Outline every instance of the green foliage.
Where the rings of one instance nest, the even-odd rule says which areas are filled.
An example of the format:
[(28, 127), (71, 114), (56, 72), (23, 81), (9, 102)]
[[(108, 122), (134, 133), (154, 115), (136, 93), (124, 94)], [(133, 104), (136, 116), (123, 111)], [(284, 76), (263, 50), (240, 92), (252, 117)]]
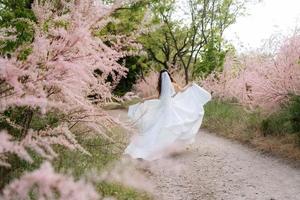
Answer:
[[(167, 25), (163, 24), (159, 26), (156, 30), (140, 37), (139, 40), (147, 51), (151, 60), (150, 64), (157, 70), (161, 70), (163, 68), (169, 68), (169, 64), (174, 64), (172, 65), (178, 64), (178, 52), (174, 46), (172, 37), (174, 37), (176, 41), (178, 46), (182, 46), (185, 41), (185, 35), (188, 35), (186, 28), (178, 26), (176, 21), (171, 25), (174, 26), (174, 31), (173, 36), (170, 35), (169, 30)], [(153, 24), (156, 24), (155, 19)]]
[(178, 64), (178, 51), (174, 42), (176, 41), (178, 47), (182, 47), (186, 41), (186, 37), (189, 35), (189, 31), (182, 21), (176, 20), (171, 17), (175, 10), (175, 1), (173, 0), (156, 1), (154, 0), (149, 8), (153, 16), (151, 20), (152, 26), (156, 27), (153, 31), (143, 35), (139, 38), (139, 42), (144, 46), (145, 50), (147, 50), (149, 58), (151, 59), (150, 65), (156, 70), (160, 70), (163, 68), (169, 68), (170, 64), (174, 65)]
[[(41, 130), (46, 128), (47, 127), (56, 127), (58, 124), (59, 119), (62, 118), (62, 115), (55, 111), (47, 113), (46, 115), (41, 114), (39, 110), (37, 109), (33, 110), (27, 107), (14, 107), (16, 108), (11, 108), (7, 110), (4, 112), (4, 116), (5, 116), (10, 119), (13, 123), (21, 127), (24, 127), (24, 122), (25, 124), (27, 117), (28, 119), (28, 112), (29, 112), (33, 115), (29, 118), (31, 118), (31, 122), (29, 128), (36, 130)], [(19, 138), (23, 135), (21, 135), (21, 130), (16, 128), (12, 126), (7, 122), (5, 118), (1, 118), (3, 119), (0, 119), (0, 129), (4, 129), (8, 131), (13, 135), (18, 138)]]
[[(85, 149), (91, 153), (91, 156), (76, 151), (72, 151), (61, 146), (55, 146), (54, 150), (59, 156), (54, 159), (52, 163), (56, 171), (63, 173), (67, 172), (71, 172), (74, 177), (78, 178), (82, 176), (87, 172), (93, 170), (102, 171), (108, 168), (110, 163), (119, 159), (121, 154), (123, 151), (123, 147), (117, 147), (115, 143), (103, 138), (102, 136), (90, 135), (89, 136), (78, 133), (76, 128), (74, 132), (78, 141)], [(15, 155), (8, 155), (8, 162), (13, 166), (10, 168), (0, 167), (0, 190), (12, 180), (21, 176), (26, 171), (32, 171), (38, 168), (44, 160), (39, 155), (32, 151), (30, 151), (31, 156), (35, 162), (29, 163), (21, 159)], [(125, 187), (119, 184), (115, 184), (103, 182), (96, 185), (97, 190), (107, 196), (112, 196), (118, 199), (130, 199), (134, 200), (151, 199), (144, 193), (135, 191), (134, 189)], [(58, 120), (64, 117), (56, 112), (48, 113), (44, 115), (39, 114), (38, 110), (35, 110), (30, 124), (30, 128), (37, 130), (43, 129), (49, 126), (53, 127), (57, 126)], [(13, 109), (9, 109), (5, 111), (5, 115), (11, 118), (15, 124), (22, 125), (28, 111), (28, 107), (18, 107)], [(12, 128), (3, 118), (0, 122), (0, 129), (6, 129), (14, 133), (17, 138), (21, 136), (20, 130)], [(117, 127), (111, 130), (115, 136), (114, 141), (117, 142), (123, 132), (121, 128)]]
[(52, 127), (50, 128), (57, 127), (59, 124), (59, 120), (61, 119), (63, 115), (58, 113), (59, 112), (50, 112), (45, 115), (43, 115), (39, 113), (34, 114), (32, 118), (31, 124), (30, 125), (32, 129), (37, 130), (42, 130), (46, 128), (47, 127)]
[(193, 69), (193, 77), (196, 77), (200, 75), (206, 75), (211, 73), (212, 71), (217, 70), (221, 70), (223, 66), (226, 54), (226, 50), (222, 49), (218, 49), (220, 48), (214, 44), (216, 43), (212, 42), (210, 42), (210, 43), (206, 45), (200, 60), (198, 63), (196, 63)]
[(300, 96), (294, 96), (291, 100), (289, 104), (278, 112), (272, 114), (262, 121), (261, 128), (262, 132), (266, 135), (280, 135), (291, 134), (295, 133), (300, 136)]
[(34, 161), (33, 163), (30, 163), (19, 158), (18, 156), (14, 155), (9, 155), (8, 160), (12, 167), (11, 168), (1, 167), (0, 168), (0, 190), (2, 190), (4, 186), (14, 179), (20, 177), (26, 171), (30, 172), (38, 168), (41, 164), (43, 160), (39, 155), (32, 151), (29, 153)]
[[(1, 41), (0, 43), (1, 47), (0, 52), (1, 55), (9, 55), (13, 52), (20, 46), (26, 43), (30, 43), (33, 39), (34, 35), (34, 31), (28, 20), (35, 21), (35, 17), (31, 9), (31, 5), (34, 0), (2, 0), (0, 3), (0, 28), (6, 27), (14, 27), (17, 32), (17, 37), (16, 41)], [(25, 52), (21, 57), (22, 60), (26, 54)]]
[[(166, 0), (162, 1), (156, 1), (150, 6), (153, 13), (153, 22), (163, 24), (155, 32), (145, 35), (141, 38), (141, 42), (149, 53), (149, 57), (160, 67), (167, 68), (170, 66), (175, 66), (181, 68), (185, 73), (185, 79), (187, 83), (192, 73), (192, 78), (210, 73), (211, 71), (222, 68), (226, 52), (228, 48), (227, 44), (223, 39), (224, 32), (228, 27), (234, 23), (236, 18), (244, 11), (244, 5), (245, 1), (229, 0), (190, 0), (186, 7), (182, 8), (187, 16), (185, 19), (180, 19), (180, 16), (175, 17), (177, 9), (175, 5), (176, 1), (172, 0)], [(188, 16), (189, 20), (186, 19)]]
[(297, 132), (299, 135), (300, 137), (300, 96), (296, 96), (292, 98), (291, 103), (289, 107), (290, 117), (291, 124), (294, 132)]
[(262, 120), (261, 124), (261, 128), (262, 132), (265, 136), (268, 135), (274, 135), (281, 136), (289, 133), (293, 133), (293, 130), (292, 125), (290, 119), (290, 114), (288, 110), (286, 109), (284, 109), (280, 111), (273, 114)]
[(44, 23), (43, 26), (43, 31), (48, 31), (50, 26), (51, 27), (63, 28), (67, 29), (69, 25), (69, 22), (64, 20), (56, 21), (54, 21), (50, 19)]
[(131, 57), (126, 57), (125, 60), (125, 67), (127, 67), (129, 71), (128, 70), (127, 76), (122, 78), (114, 90), (113, 93), (119, 96), (123, 96), (126, 92), (131, 91), (133, 86), (141, 75), (142, 77), (144, 73), (146, 73), (149, 68), (147, 64), (146, 65), (147, 60), (148, 59), (142, 56), (133, 56)]
[(102, 30), (98, 33), (98, 35), (103, 36), (110, 34), (115, 35), (125, 34), (129, 34), (133, 31), (138, 30), (139, 27), (143, 19), (146, 9), (146, 3), (142, 1), (139, 2), (131, 5), (127, 7), (122, 8), (116, 11), (112, 16), (113, 17), (119, 21), (117, 22), (109, 22), (104, 29), (100, 29)]
[(32, 48), (30, 47), (25, 47), (21, 49), (19, 53), (18, 58), (20, 60), (26, 60), (28, 56), (32, 53)]

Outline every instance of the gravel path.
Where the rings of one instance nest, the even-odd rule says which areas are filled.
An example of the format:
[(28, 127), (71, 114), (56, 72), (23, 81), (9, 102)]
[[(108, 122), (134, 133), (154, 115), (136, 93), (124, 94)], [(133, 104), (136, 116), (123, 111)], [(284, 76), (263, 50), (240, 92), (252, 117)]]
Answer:
[[(266, 156), (247, 147), (237, 143), (208, 133), (204, 131), (200, 131), (194, 144), (187, 148), (164, 159), (152, 162), (141, 162), (139, 167), (143, 168), (145, 172), (154, 186), (155, 199), (160, 200), (296, 200), (300, 199), (300, 169), (293, 168), (272, 157)], [(125, 119), (123, 111), (118, 111), (122, 116), (121, 118)]]

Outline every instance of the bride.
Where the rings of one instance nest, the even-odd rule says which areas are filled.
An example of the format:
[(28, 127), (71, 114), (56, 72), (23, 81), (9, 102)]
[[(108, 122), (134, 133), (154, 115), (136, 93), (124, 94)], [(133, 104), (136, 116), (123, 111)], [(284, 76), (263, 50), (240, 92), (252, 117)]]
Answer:
[(128, 112), (129, 118), (135, 122), (140, 133), (135, 137), (134, 137), (124, 153), (129, 155), (134, 158), (139, 158), (151, 161), (163, 157), (169, 148), (176, 143), (185, 144), (193, 143), (196, 135), (201, 125), (204, 113), (203, 105), (207, 103), (211, 99), (211, 95), (205, 90), (194, 83), (188, 85), (182, 89), (175, 83), (167, 70), (162, 70), (159, 76), (158, 87), (159, 96), (156, 98), (151, 97), (140, 103), (130, 106)]

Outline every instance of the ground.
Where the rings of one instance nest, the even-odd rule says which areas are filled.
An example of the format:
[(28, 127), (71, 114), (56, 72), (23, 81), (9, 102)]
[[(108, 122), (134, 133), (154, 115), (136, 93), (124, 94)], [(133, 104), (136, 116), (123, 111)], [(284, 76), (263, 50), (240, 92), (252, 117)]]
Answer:
[[(164, 159), (151, 162), (141, 161), (137, 162), (137, 168), (142, 169), (153, 186), (152, 192), (155, 199), (162, 200), (244, 200), (300, 200), (300, 169), (292, 167), (278, 159), (261, 153), (237, 143), (214, 135), (203, 130), (200, 130), (195, 143), (187, 148), (179, 151)], [(119, 114), (122, 120), (126, 119), (125, 111), (114, 111), (114, 115)]]

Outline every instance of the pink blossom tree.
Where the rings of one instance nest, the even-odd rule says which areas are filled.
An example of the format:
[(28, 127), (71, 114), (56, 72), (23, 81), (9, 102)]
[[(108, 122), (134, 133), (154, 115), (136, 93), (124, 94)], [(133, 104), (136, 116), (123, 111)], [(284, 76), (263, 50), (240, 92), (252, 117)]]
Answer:
[[(121, 0), (107, 6), (96, 0), (75, 0), (43, 1), (35, 0), (32, 6), (37, 22), (28, 22), (33, 25), (35, 34), (31, 46), (31, 54), (24, 60), (18, 60), (19, 53), (18, 49), (10, 58), (0, 57), (0, 118), (23, 134), (21, 138), (14, 138), (10, 132), (3, 129), (0, 133), (0, 166), (10, 167), (6, 157), (12, 153), (32, 163), (32, 159), (27, 152), (28, 147), (46, 159), (50, 160), (57, 155), (52, 148), (52, 144), (60, 144), (72, 150), (79, 150), (88, 154), (76, 140), (71, 130), (77, 123), (84, 123), (88, 130), (92, 130), (104, 135), (104, 130), (114, 122), (99, 106), (95, 106), (95, 102), (102, 104), (114, 98), (111, 92), (122, 76), (126, 76), (127, 69), (118, 63), (121, 58), (134, 54), (133, 51), (125, 51), (119, 46), (132, 45), (137, 49), (141, 47), (133, 41), (133, 37), (128, 37), (128, 42), (123, 35), (121, 40), (115, 40), (110, 47), (100, 38), (95, 36), (93, 32), (101, 30), (111, 19), (110, 14), (127, 2)], [(64, 198), (66, 191), (60, 190), (55, 183), (65, 184), (70, 186), (68, 190), (77, 192), (78, 187), (81, 191), (88, 190), (77, 196), (81, 199), (96, 199), (94, 192), (91, 188), (82, 187), (82, 184), (61, 176), (55, 175), (49, 163), (19, 181), (14, 181), (4, 189), (4, 199), (24, 199), (30, 187), (36, 184), (43, 187), (37, 191), (41, 198), (47, 197), (52, 198), (50, 192), (59, 192), (62, 199), (77, 199), (71, 195)], [(62, 114), (58, 126), (52, 127), (48, 126), (41, 130), (29, 129), (33, 114), (46, 114), (50, 112), (57, 112)], [(25, 125), (17, 124), (3, 113), (8, 109), (20, 107), (26, 108)], [(13, 37), (7, 38), (5, 32), (14, 30), (1, 30), (0, 39), (13, 39)], [(96, 98), (92, 100), (87, 97), (92, 93)], [(44, 182), (43, 178), (49, 180)]]
[(286, 40), (276, 53), (275, 56), (257, 53), (254, 53), (237, 57), (232, 55), (228, 55), (222, 72), (216, 72), (208, 76), (202, 83), (207, 88), (217, 97), (224, 99), (235, 99), (242, 104), (254, 108), (259, 107), (269, 111), (275, 110), (288, 101), (292, 95), (300, 95), (300, 66), (299, 62), (300, 58), (300, 34), (296, 34)]

